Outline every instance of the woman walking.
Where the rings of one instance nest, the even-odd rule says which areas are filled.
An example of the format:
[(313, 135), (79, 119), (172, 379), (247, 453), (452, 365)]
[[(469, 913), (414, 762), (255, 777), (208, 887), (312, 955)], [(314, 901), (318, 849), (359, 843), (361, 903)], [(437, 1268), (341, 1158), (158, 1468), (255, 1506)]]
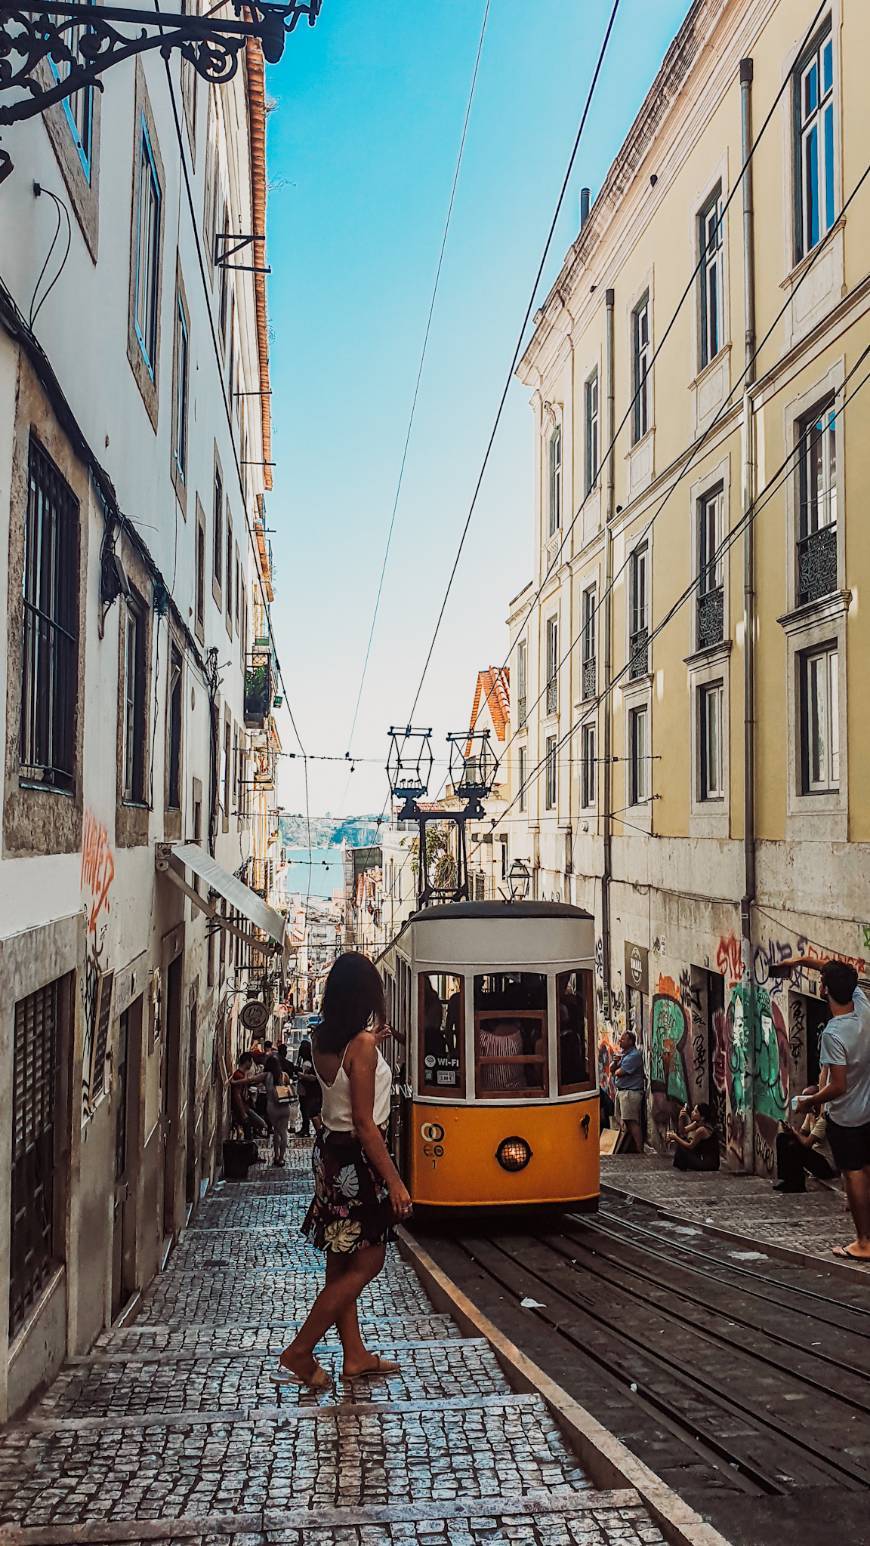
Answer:
[(274, 1054), (267, 1057), (264, 1067), (265, 1083), (266, 1112), (272, 1133), (274, 1163), (276, 1167), (284, 1167), (288, 1142), (288, 1133), (292, 1099), (292, 1085), (289, 1077), (285, 1072), (278, 1057)]
[(322, 1019), (313, 1036), (313, 1064), (323, 1094), (322, 1124), (312, 1148), (316, 1192), (302, 1227), (311, 1242), (326, 1253), (326, 1281), (300, 1331), (281, 1355), (274, 1379), (321, 1391), (331, 1387), (331, 1379), (314, 1357), (315, 1346), (332, 1324), (336, 1325), (343, 1348), (343, 1378), (393, 1373), (399, 1367), (365, 1348), (359, 1329), (356, 1303), (363, 1289), (382, 1271), (391, 1224), (410, 1215), (411, 1199), (386, 1148), (385, 1133), (390, 1110), (391, 1072), (376, 1043), (386, 1019), (383, 983), (372, 961), (351, 951), (339, 957), (331, 969), (323, 994)]

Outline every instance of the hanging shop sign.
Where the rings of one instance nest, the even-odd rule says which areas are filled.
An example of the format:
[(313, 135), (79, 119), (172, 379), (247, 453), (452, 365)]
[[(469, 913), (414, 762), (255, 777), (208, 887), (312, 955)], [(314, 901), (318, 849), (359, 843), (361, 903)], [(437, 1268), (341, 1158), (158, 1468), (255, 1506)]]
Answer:
[(647, 948), (625, 941), (625, 982), (627, 988), (632, 988), (644, 994), (649, 994), (648, 952)]
[(260, 1000), (250, 1000), (243, 1007), (240, 1013), (240, 1020), (245, 1029), (253, 1033), (258, 1033), (263, 1031), (268, 1023), (269, 1017), (269, 1011), (266, 1005)]

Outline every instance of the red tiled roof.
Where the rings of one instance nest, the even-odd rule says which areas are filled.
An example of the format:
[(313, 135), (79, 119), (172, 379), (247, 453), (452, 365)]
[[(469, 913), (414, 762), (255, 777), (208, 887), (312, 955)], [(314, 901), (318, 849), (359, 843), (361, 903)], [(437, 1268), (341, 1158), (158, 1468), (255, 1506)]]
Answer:
[(509, 682), (509, 668), (492, 666), (478, 673), (474, 699), (468, 729), (474, 730), (482, 707), (487, 705), (498, 740), (502, 743), (505, 739), (510, 709)]

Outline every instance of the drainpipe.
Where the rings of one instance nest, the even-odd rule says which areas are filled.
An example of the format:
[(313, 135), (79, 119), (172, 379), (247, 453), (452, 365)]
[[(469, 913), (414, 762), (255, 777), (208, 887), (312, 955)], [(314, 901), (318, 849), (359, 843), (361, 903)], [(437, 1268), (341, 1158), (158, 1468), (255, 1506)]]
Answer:
[[(755, 781), (756, 775), (755, 629), (756, 625), (754, 522), (749, 523), (743, 535), (744, 720), (744, 889), (741, 905), (742, 963), (747, 1005), (745, 1021), (747, 1041), (746, 1118), (744, 1145), (744, 1165), (754, 1171), (754, 1128), (757, 1007), (754, 983), (752, 909), (756, 893)], [(753, 59), (745, 58), (740, 61), (741, 125), (742, 159), (746, 167), (743, 179), (743, 264), (746, 374), (743, 395), (742, 440), (742, 507), (745, 515), (751, 510), (755, 497), (755, 424), (751, 389), (755, 379), (755, 272), (752, 143), (752, 103)]]
[(612, 705), (609, 697), (612, 667), (612, 526), (615, 498), (615, 455), (613, 445), (615, 429), (614, 332), (615, 291), (610, 287), (606, 292), (606, 349), (607, 416), (606, 431), (607, 443), (611, 448), (607, 459), (606, 478), (604, 577), (604, 600), (602, 624), (604, 647), (603, 674), (604, 718), (603, 787), (602, 791), (603, 811), (602, 920), (603, 980), (606, 1015), (610, 1017), (611, 959), (612, 797)]

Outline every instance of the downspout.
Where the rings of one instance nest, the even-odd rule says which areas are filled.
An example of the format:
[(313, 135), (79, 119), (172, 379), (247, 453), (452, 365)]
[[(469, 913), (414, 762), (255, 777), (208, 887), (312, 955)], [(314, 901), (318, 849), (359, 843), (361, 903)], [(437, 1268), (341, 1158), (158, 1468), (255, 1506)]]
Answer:
[(604, 599), (602, 626), (604, 649), (602, 694), (604, 703), (603, 787), (602, 792), (603, 815), (602, 911), (602, 937), (604, 1006), (606, 1017), (610, 1018), (611, 958), (612, 799), (612, 705), (610, 701), (612, 622), (612, 526), (615, 498), (615, 457), (613, 444), (615, 431), (614, 326), (615, 290), (609, 287), (605, 296), (606, 312), (605, 363), (607, 386), (607, 411), (606, 434), (610, 450), (607, 458), (604, 539)]
[[(753, 926), (752, 911), (756, 893), (756, 819), (755, 802), (756, 768), (755, 633), (756, 623), (754, 521), (747, 522), (743, 539), (744, 725), (744, 799), (743, 806), (744, 888), (741, 906), (742, 964), (746, 1003), (746, 1107), (743, 1166), (754, 1170), (755, 1137), (754, 1133), (757, 1012), (753, 963)], [(755, 498), (755, 432), (752, 388), (755, 378), (756, 321), (752, 144), (752, 103), (753, 59), (743, 58), (739, 68), (741, 103), (741, 148), (743, 167), (743, 264), (745, 336), (745, 375), (742, 422), (742, 509), (745, 516), (752, 510)]]

